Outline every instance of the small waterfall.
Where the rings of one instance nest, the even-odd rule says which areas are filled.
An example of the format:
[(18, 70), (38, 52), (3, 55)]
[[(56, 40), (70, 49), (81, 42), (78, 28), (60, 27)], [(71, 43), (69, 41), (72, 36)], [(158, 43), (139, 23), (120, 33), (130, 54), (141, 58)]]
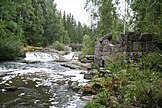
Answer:
[(27, 51), (25, 60), (28, 61), (45, 61), (43, 62), (49, 61), (58, 60), (59, 58), (59, 56), (55, 54), (44, 53), (38, 52), (28, 52)]
[(69, 54), (62, 56), (67, 60), (71, 60), (76, 58), (76, 52), (70, 52)]

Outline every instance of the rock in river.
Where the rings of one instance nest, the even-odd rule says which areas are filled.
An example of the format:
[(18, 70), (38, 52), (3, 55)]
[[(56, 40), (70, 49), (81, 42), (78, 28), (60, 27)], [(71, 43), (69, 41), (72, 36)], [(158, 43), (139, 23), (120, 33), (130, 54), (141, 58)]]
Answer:
[(16, 91), (17, 89), (17, 87), (13, 86), (9, 86), (11, 87), (5, 87), (4, 90), (7, 91)]

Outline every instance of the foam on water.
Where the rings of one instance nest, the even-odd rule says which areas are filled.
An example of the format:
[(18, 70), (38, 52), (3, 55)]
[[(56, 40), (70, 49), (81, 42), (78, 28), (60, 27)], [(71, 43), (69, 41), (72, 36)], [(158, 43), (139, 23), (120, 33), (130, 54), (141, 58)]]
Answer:
[(87, 84), (87, 83), (89, 80), (84, 79), (84, 74), (79, 74), (83, 71), (79, 70), (71, 70), (69, 71), (61, 72), (62, 75), (67, 76), (72, 76), (71, 79), (72, 81), (76, 81), (79, 82), (79, 85), (83, 85)]
[[(33, 86), (36, 88), (35, 91), (41, 89), (45, 90), (46, 86), (49, 91), (44, 92), (51, 95), (49, 98), (49, 103), (51, 103), (52, 104), (48, 107), (51, 108), (58, 108), (62, 107), (67, 108), (83, 108), (77, 106), (83, 106), (84, 104), (82, 100), (80, 100), (80, 96), (70, 90), (69, 89), (68, 82), (73, 81), (79, 82), (79, 85), (83, 85), (87, 83), (88, 80), (85, 80), (83, 74), (79, 74), (84, 70), (78, 70), (74, 69), (72, 70), (68, 68), (64, 68), (60, 66), (60, 63), (52, 62), (47, 62), (55, 59), (59, 59), (59, 56), (45, 53), (35, 52), (27, 52), (25, 60), (32, 61), (42, 61), (44, 62), (28, 63), (21, 63), (17, 62), (9, 63), (5, 63), (4, 65), (0, 65), (0, 75), (1, 80), (0, 84), (11, 84), (11, 86), (13, 82), (12, 79), (19, 77), (22, 81), (22, 82), (26, 84), (30, 81), (34, 81), (35, 82)], [(63, 56), (67, 59), (73, 59), (76, 53), (75, 52), (71, 52), (71, 53), (65, 56)], [(28, 90), (27, 91), (24, 90), (18, 94), (19, 98), (28, 95)], [(34, 102), (37, 103), (42, 102), (42, 100), (38, 100), (36, 97)], [(24, 102), (30, 102), (29, 100), (25, 100)], [(65, 96), (69, 95), (69, 97)], [(32, 89), (34, 89), (32, 88), (28, 89)], [(3, 90), (4, 89), (0, 90), (3, 91)]]
[(59, 58), (59, 56), (55, 54), (44, 53), (38, 52), (27, 52), (26, 54), (26, 58), (23, 60), (30, 61), (41, 61), (45, 62), (49, 61), (58, 60)]
[(75, 57), (76, 53), (77, 52), (70, 52), (69, 54), (62, 56), (67, 60), (71, 60), (77, 58)]

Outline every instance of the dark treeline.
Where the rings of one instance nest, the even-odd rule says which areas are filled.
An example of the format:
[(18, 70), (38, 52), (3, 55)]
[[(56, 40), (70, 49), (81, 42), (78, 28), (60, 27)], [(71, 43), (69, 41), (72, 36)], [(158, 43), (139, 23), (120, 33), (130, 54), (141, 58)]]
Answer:
[(26, 45), (39, 46), (43, 46), (43, 47), (51, 45), (56, 41), (58, 41), (64, 44), (75, 43), (82, 43), (83, 36), (86, 34), (90, 34), (90, 30), (88, 26), (80, 24), (82, 23), (80, 22), (75, 20), (72, 14), (67, 14), (64, 12), (63, 14), (59, 11), (56, 9), (56, 5), (53, 0), (1, 0), (0, 3), (0, 61), (3, 60), (13, 59), (19, 53), (22, 46)]

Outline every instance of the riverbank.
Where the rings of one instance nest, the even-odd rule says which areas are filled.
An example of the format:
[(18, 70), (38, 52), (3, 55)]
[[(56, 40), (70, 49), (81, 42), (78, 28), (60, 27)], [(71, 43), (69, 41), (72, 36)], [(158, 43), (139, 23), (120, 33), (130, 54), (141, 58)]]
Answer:
[[(107, 59), (108, 64), (103, 68), (98, 69), (96, 73), (91, 77), (91, 81), (88, 85), (84, 85), (87, 86), (88, 90), (87, 95), (93, 96), (91, 101), (88, 102), (84, 108), (116, 108), (120, 107), (125, 108), (146, 108), (150, 107), (157, 108), (161, 108), (162, 106), (162, 88), (161, 90), (162, 86), (161, 87), (162, 81), (162, 75), (161, 71), (162, 67), (161, 63), (162, 59), (161, 52), (151, 52), (142, 57), (140, 61), (136, 62), (131, 61), (130, 63), (124, 63), (122, 58), (120, 58), (117, 56), (113, 55), (113, 57)], [(97, 92), (96, 89), (93, 88), (97, 88)]]

